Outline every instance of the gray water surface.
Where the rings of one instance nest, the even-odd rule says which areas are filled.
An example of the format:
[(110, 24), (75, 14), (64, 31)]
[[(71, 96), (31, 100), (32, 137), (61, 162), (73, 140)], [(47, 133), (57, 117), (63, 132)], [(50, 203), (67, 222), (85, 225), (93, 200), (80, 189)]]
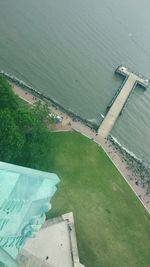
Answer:
[[(114, 74), (116, 67), (122, 63), (150, 78), (150, 18), (149, 14), (150, 4), (149, 0), (128, 0), (124, 1), (116, 0), (88, 0), (84, 1), (78, 0), (0, 0), (0, 68), (16, 76), (46, 94), (52, 97), (62, 104), (65, 108), (69, 108), (74, 112), (83, 117), (100, 123), (101, 119), (100, 113), (104, 114), (107, 106), (124, 79)], [(123, 112), (113, 129), (112, 133), (119, 141), (123, 145), (133, 152), (139, 157), (149, 161), (150, 153), (149, 139), (150, 135), (150, 87), (145, 92), (140, 88), (136, 88), (129, 99)]]

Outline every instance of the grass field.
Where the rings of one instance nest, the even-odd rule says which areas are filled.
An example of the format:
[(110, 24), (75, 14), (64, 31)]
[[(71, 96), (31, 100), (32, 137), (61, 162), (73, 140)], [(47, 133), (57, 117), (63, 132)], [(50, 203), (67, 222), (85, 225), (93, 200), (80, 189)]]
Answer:
[(117, 170), (103, 151), (103, 150), (91, 141), (77, 133), (52, 133), (48, 141), (48, 145), (50, 152), (40, 166), (41, 169), (57, 173), (61, 180), (57, 191), (52, 202), (52, 210), (48, 213), (48, 218), (72, 211), (74, 213), (80, 259), (82, 263), (89, 267), (146, 267), (150, 266), (150, 216), (141, 204)]

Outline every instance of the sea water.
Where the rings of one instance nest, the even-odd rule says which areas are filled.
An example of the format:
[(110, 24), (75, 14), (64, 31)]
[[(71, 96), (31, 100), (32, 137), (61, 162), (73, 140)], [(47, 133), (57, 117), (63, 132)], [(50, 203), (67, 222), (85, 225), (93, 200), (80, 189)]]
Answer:
[[(0, 68), (8, 72), (55, 99), (66, 108), (71, 110), (84, 118), (100, 124), (102, 118), (101, 114), (105, 114), (107, 106), (111, 101), (114, 95), (123, 82), (123, 78), (116, 75), (114, 72), (118, 65), (124, 64), (134, 71), (138, 71), (150, 79), (150, 19), (149, 12), (150, 4), (148, 0), (128, 0), (124, 1), (116, 0), (88, 0), (84, 1), (78, 0), (2, 0), (0, 3)], [(139, 157), (149, 162), (150, 154), (149, 137), (150, 139), (150, 87), (145, 91), (138, 86), (133, 92), (128, 100), (126, 105), (111, 134), (125, 147)]]

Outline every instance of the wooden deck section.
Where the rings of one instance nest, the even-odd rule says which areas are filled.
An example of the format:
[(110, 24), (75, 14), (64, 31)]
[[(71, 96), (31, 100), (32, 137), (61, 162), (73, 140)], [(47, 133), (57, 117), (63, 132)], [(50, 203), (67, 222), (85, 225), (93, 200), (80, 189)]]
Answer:
[(115, 123), (118, 117), (128, 98), (130, 94), (137, 84), (138, 84), (145, 88), (149, 85), (149, 80), (145, 78), (140, 75), (134, 73), (128, 70), (126, 67), (121, 66), (115, 71), (118, 73), (126, 77), (126, 80), (121, 90), (110, 108), (105, 117), (98, 130), (98, 133), (101, 137), (106, 138), (107, 138)]

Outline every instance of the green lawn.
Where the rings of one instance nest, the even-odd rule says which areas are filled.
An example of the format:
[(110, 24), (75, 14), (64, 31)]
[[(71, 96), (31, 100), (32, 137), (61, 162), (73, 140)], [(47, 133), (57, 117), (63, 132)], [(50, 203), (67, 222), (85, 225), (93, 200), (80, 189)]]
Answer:
[(90, 140), (76, 133), (52, 133), (48, 141), (48, 145), (50, 152), (40, 166), (41, 169), (57, 173), (61, 180), (57, 191), (52, 202), (52, 210), (48, 213), (48, 218), (72, 211), (74, 213), (80, 259), (82, 263), (89, 267), (142, 267), (146, 267), (150, 266), (150, 217), (122, 177), (101, 148), (100, 148)]

